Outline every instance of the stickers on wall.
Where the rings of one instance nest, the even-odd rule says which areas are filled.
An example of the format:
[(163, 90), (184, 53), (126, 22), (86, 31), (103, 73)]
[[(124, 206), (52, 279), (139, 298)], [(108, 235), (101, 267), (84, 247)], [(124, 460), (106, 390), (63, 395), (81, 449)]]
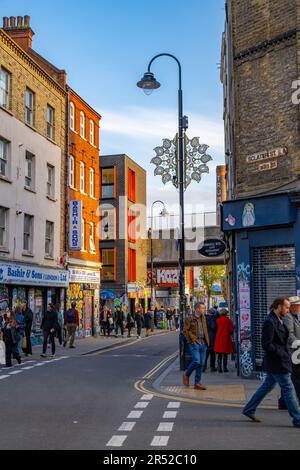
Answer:
[(256, 221), (255, 214), (255, 209), (253, 204), (251, 203), (247, 203), (244, 208), (243, 215), (243, 227), (251, 227), (255, 225), (255, 219)]

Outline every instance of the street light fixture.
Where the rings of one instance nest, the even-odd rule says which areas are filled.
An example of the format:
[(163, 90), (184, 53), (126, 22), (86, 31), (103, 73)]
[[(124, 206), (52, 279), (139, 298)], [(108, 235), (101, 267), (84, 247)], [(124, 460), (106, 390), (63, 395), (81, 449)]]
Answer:
[(153, 210), (155, 205), (159, 203), (163, 206), (163, 208), (160, 214), (162, 217), (166, 217), (168, 214), (168, 212), (164, 203), (163, 201), (157, 200), (158, 201), (154, 201), (151, 207), (151, 219), (150, 240), (150, 247), (151, 267), (151, 280), (150, 278), (151, 284), (151, 307), (153, 307), (154, 301), (154, 297), (153, 274), (153, 269), (154, 271), (153, 264)]
[[(184, 130), (188, 128), (188, 120), (186, 116), (183, 116), (183, 104), (182, 81), (182, 69), (179, 60), (173, 55), (166, 53), (156, 55), (149, 63), (148, 69), (141, 81), (137, 82), (138, 87), (148, 91), (157, 89), (160, 85), (155, 78), (151, 70), (152, 63), (159, 57), (166, 56), (175, 60), (178, 66), (179, 78), (178, 101), (178, 179), (179, 197), (180, 215), (179, 250), (179, 284), (180, 306), (180, 326), (181, 334), (183, 331), (186, 304), (185, 289), (185, 280), (184, 276), (185, 268), (185, 241), (184, 218)], [(184, 356), (184, 352), (181, 346), (180, 350), (181, 366), (183, 369)]]

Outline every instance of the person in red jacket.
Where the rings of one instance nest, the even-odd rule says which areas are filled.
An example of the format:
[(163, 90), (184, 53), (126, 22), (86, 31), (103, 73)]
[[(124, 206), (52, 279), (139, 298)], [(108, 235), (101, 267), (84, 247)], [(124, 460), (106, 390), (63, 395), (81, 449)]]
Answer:
[[(223, 308), (220, 312), (220, 317), (217, 321), (217, 331), (215, 345), (214, 350), (218, 355), (218, 373), (228, 372), (228, 355), (234, 353), (234, 346), (232, 337), (234, 330), (234, 326), (232, 321), (228, 317), (228, 310)], [(224, 368), (221, 367), (223, 363)]]
[(76, 331), (79, 326), (79, 316), (78, 312), (76, 308), (76, 304), (77, 303), (73, 302), (70, 309), (65, 312), (64, 317), (64, 325), (67, 331), (67, 335), (63, 345), (65, 348), (67, 344), (70, 339), (70, 348), (75, 348), (74, 344)]

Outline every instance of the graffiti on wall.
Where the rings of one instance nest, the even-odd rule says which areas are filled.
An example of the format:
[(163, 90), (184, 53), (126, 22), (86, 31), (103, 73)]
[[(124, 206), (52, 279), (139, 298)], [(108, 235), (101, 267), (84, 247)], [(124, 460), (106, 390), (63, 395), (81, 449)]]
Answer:
[(5, 311), (9, 306), (9, 298), (8, 291), (7, 287), (3, 286), (0, 286), (0, 311)]
[(242, 375), (245, 377), (251, 377), (253, 371), (252, 349), (253, 351), (251, 328), (251, 303), (250, 298), (251, 294), (250, 289), (250, 283), (251, 269), (250, 265), (243, 263), (238, 265), (238, 294), (240, 322), (239, 323), (240, 353), (240, 364)]

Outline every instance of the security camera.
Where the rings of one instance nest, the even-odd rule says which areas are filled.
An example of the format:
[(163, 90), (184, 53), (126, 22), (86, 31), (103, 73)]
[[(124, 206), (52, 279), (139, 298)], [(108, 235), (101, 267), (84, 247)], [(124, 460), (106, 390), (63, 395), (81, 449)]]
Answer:
[(18, 216), (22, 214), (24, 212), (20, 211), (16, 211), (16, 215)]

